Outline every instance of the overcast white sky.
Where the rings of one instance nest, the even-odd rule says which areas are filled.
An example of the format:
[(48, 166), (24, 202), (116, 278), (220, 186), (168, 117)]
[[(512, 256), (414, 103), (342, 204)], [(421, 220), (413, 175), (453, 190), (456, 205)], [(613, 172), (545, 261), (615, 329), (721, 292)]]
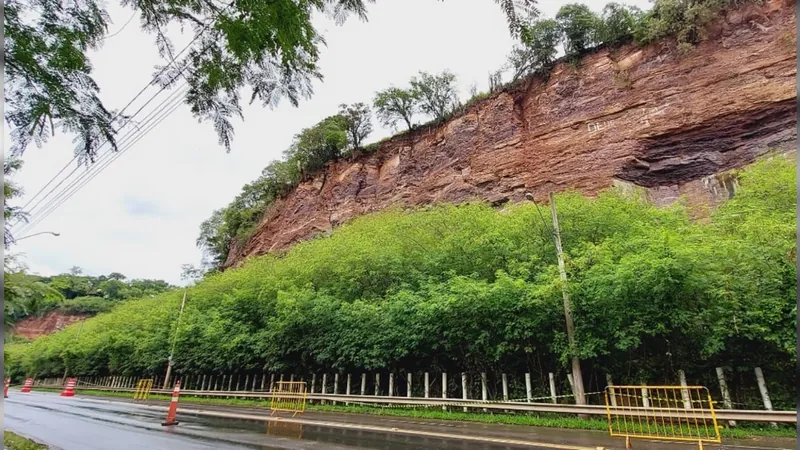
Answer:
[[(183, 105), (26, 235), (46, 230), (61, 233), (60, 237), (41, 235), (22, 240), (10, 251), (23, 253), (30, 270), (44, 275), (61, 273), (76, 265), (93, 275), (121, 272), (131, 278), (158, 278), (180, 285), (180, 264), (200, 262), (201, 254), (195, 245), (199, 226), (214, 210), (229, 203), (245, 183), (252, 181), (271, 160), (279, 158), (297, 132), (336, 112), (339, 103), (370, 102), (375, 91), (390, 85), (403, 85), (420, 70), (435, 72), (450, 68), (457, 76), (464, 100), (472, 83), (482, 90), (487, 89), (489, 72), (503, 65), (512, 43), (501, 7), (491, 0), (379, 0), (369, 7), (369, 21), (365, 23), (352, 18), (341, 27), (321, 17), (316, 22), (329, 44), (323, 49), (320, 64), (325, 80), (315, 85), (315, 95), (295, 109), (286, 102), (272, 111), (255, 104), (244, 109), (245, 122), (235, 124), (236, 137), (229, 155), (219, 146), (211, 123), (198, 123)], [(137, 16), (122, 32), (108, 40), (103, 48), (92, 57), (95, 79), (102, 89), (101, 97), (108, 108), (121, 109), (152, 77), (154, 65), (161, 63), (152, 36), (141, 33)], [(25, 164), (15, 179), (31, 197), (73, 157), (72, 136), (58, 135), (41, 148), (30, 147), (24, 155)], [(108, 8), (113, 22), (108, 32), (117, 32), (130, 17), (132, 12), (111, 1)], [(544, 16), (552, 17), (564, 2), (544, 1), (538, 5)], [(392, 134), (376, 124), (369, 143)], [(591, 0), (584, 3), (599, 12), (606, 1)], [(635, 0), (626, 3), (648, 9), (648, 0)], [(191, 30), (184, 36), (175, 35), (176, 44), (186, 42)], [(4, 136), (4, 150), (9, 147), (7, 129)], [(24, 205), (25, 197), (13, 204)]]

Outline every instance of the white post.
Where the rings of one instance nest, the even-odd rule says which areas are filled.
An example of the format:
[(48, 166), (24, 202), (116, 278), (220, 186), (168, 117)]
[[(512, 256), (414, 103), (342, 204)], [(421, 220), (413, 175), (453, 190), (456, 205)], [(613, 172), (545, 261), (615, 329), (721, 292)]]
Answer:
[(691, 400), (689, 396), (689, 392), (687, 388), (688, 385), (686, 379), (685, 372), (682, 370), (678, 370), (679, 380), (682, 387), (681, 393), (683, 400), (684, 409), (692, 409)]
[[(757, 367), (754, 369), (758, 384), (758, 385), (762, 398), (765, 409), (769, 411), (773, 411), (773, 408), (768, 392), (764, 376), (761, 367)], [(775, 422), (771, 422), (771, 427), (777, 427), (777, 424)]]
[(261, 388), (261, 391), (263, 391), (265, 390), (266, 374), (265, 372), (262, 372)]
[(611, 374), (607, 373), (606, 375), (606, 379), (608, 388), (608, 393), (611, 405), (611, 406), (616, 407), (617, 405), (615, 392)]
[(503, 397), (504, 401), (508, 401), (509, 400), (508, 389), (508, 385), (507, 374), (503, 373), (502, 372), (501, 378), (502, 376), (502, 381)]
[(362, 373), (361, 378), (361, 396), (365, 396), (366, 390), (366, 373)]
[(274, 388), (274, 382), (275, 374), (273, 373), (270, 374), (270, 379), (269, 392), (272, 392)]
[(532, 388), (531, 377), (530, 373), (525, 373), (526, 393), (527, 402), (529, 403), (532, 402)]
[(246, 376), (244, 386), (244, 390), (247, 391), (247, 387), (250, 379), (249, 374), (246, 374)]
[[(468, 395), (467, 374), (464, 372), (461, 373), (462, 383), (462, 397), (463, 401), (468, 399)], [(465, 406), (463, 409), (464, 413), (468, 411), (468, 408)]]
[(429, 399), (430, 389), (429, 373), (425, 372), (424, 375), (424, 397)]
[(395, 373), (391, 372), (389, 374), (389, 391), (388, 396), (391, 397), (393, 396), (394, 382), (394, 374)]
[(334, 374), (334, 380), (333, 393), (334, 395), (338, 395), (339, 375), (338, 371), (337, 373)]
[[(726, 381), (723, 367), (717, 367), (716, 372), (721, 391), (722, 396), (723, 400), (723, 407), (726, 409), (732, 409), (732, 402)], [(732, 420), (728, 421), (729, 426), (734, 427), (736, 426), (736, 422)]]
[[(443, 371), (442, 376), (442, 397), (443, 399), (447, 399), (447, 373)], [(442, 407), (443, 411), (447, 411), (447, 407), (448, 406), (444, 405)]]
[(310, 393), (313, 394), (315, 390), (316, 379), (316, 375), (314, 372), (312, 375), (310, 390)]
[[(348, 397), (351, 393), (351, 374), (348, 373), (346, 379), (346, 394)], [(349, 403), (346, 403), (346, 405), (349, 405)]]
[(295, 375), (293, 374), (291, 374), (290, 377), (290, 382), (294, 382)]
[(321, 394), (325, 395), (326, 393), (327, 388), (326, 384), (327, 380), (327, 374), (323, 373), (322, 380)]
[(549, 375), (549, 384), (552, 402), (553, 404), (557, 403), (557, 398), (555, 382), (554, 377), (554, 373), (550, 372)]
[(643, 407), (645, 408), (649, 408), (650, 406), (649, 397), (649, 393), (648, 388), (643, 388), (641, 389), (642, 395)]
[(412, 397), (412, 373), (408, 371), (407, 376), (407, 397), (410, 398)]
[[(481, 372), (480, 377), (481, 375), (481, 398), (483, 401), (487, 401), (488, 399), (487, 381), (487, 377), (485, 372)], [(487, 408), (483, 408), (483, 412), (487, 412)]]
[(375, 376), (375, 396), (379, 396), (380, 388), (380, 373), (376, 373)]
[(206, 376), (205, 373), (202, 377), (201, 385), (200, 387), (200, 391), (201, 391), (205, 390), (206, 382)]

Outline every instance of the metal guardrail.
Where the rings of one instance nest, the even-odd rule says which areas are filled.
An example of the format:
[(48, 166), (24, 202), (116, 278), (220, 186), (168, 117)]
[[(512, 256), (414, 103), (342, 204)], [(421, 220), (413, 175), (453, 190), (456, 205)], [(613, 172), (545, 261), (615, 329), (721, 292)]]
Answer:
[[(307, 394), (307, 401), (342, 402), (381, 405), (448, 407), (464, 407), (521, 412), (530, 412), (584, 415), (607, 416), (606, 405), (580, 405), (526, 402), (467, 400), (451, 398), (389, 397), (388, 396), (328, 394)], [(740, 410), (721, 410), (715, 410), (717, 420), (722, 421), (731, 420), (749, 422), (797, 423), (797, 411)], [(209, 397), (246, 398), (269, 400), (273, 397), (270, 392), (258, 391), (212, 391), (182, 390), (181, 394), (185, 396)], [(135, 388), (114, 388), (94, 386), (80, 386), (75, 389), (87, 389), (117, 392), (134, 392)], [(700, 419), (707, 416), (689, 411), (681, 411), (675, 418), (696, 417)], [(638, 412), (636, 407), (620, 413), (635, 416), (645, 416), (644, 410)], [(171, 395), (172, 390), (152, 389), (151, 394)], [(677, 413), (664, 410), (664, 418)], [(37, 387), (62, 387), (41, 385)]]

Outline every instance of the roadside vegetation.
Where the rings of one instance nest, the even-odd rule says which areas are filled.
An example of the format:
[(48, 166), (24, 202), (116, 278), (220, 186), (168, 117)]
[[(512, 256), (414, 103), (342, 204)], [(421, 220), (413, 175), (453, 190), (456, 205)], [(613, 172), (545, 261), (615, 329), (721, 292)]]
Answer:
[(47, 446), (39, 444), (31, 440), (22, 437), (12, 432), (4, 430), (4, 445), (7, 450), (48, 450)]
[(672, 40), (680, 52), (686, 52), (706, 37), (706, 27), (726, 9), (742, 3), (731, 0), (700, 0), (689, 2), (673, 0), (656, 0), (650, 10), (645, 11), (619, 3), (608, 3), (598, 15), (585, 4), (573, 3), (563, 5), (554, 18), (539, 18), (535, 14), (518, 23), (518, 41), (509, 54), (507, 64), (489, 75), (489, 91), (482, 92), (472, 89), (468, 100), (461, 102), (456, 75), (446, 70), (436, 75), (422, 71), (410, 79), (407, 86), (390, 86), (375, 93), (370, 106), (365, 103), (342, 105), (339, 112), (298, 133), (281, 160), (274, 161), (265, 168), (259, 178), (243, 187), (241, 193), (226, 207), (216, 210), (201, 226), (197, 243), (204, 253), (204, 269), (213, 272), (222, 266), (232, 249), (247, 242), (261, 219), (275, 200), (289, 193), (298, 183), (315, 175), (330, 162), (350, 158), (356, 154), (375, 151), (381, 142), (362, 145), (372, 130), (372, 112), (382, 125), (406, 133), (417, 128), (441, 124), (481, 100), (526, 77), (548, 77), (560, 54), (569, 64), (578, 65), (582, 57), (600, 47), (613, 47), (632, 42), (642, 46), (664, 39)]
[[(547, 396), (547, 372), (563, 373), (570, 352), (564, 330), (561, 285), (548, 222), (535, 204), (517, 204), (498, 211), (485, 203), (433, 206), (417, 211), (391, 210), (360, 218), (335, 230), (330, 237), (300, 243), (284, 254), (255, 258), (239, 268), (212, 275), (191, 287), (176, 343), (175, 374), (235, 374), (290, 373), (310, 379), (310, 373), (357, 373), (374, 371), (532, 373), (535, 396)], [(608, 372), (618, 384), (675, 384), (678, 370), (683, 369), (691, 383), (717, 387), (715, 367), (725, 367), (736, 408), (762, 409), (752, 368), (762, 367), (776, 409), (794, 409), (796, 396), (796, 162), (777, 155), (739, 172), (736, 196), (711, 213), (708, 221), (692, 221), (682, 203), (659, 209), (643, 199), (610, 189), (591, 199), (571, 191), (557, 196), (576, 330), (576, 352), (583, 361), (587, 392), (602, 390)], [(128, 302), (85, 322), (79, 337), (77, 324), (28, 344), (6, 344), (8, 373), (12, 378), (62, 376), (67, 365), (72, 375), (163, 375), (174, 332), (182, 294), (175, 291)], [(524, 397), (524, 391), (510, 393), (512, 398)]]

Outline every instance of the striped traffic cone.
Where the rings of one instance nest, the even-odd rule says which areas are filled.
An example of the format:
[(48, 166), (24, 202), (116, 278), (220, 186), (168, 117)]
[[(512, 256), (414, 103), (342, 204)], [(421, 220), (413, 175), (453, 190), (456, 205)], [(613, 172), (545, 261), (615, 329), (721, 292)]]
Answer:
[(176, 425), (179, 423), (176, 419), (176, 414), (178, 402), (180, 391), (180, 379), (175, 384), (170, 405), (166, 419), (161, 425), (163, 426)]
[(28, 393), (32, 391), (31, 390), (33, 383), (33, 378), (27, 378), (24, 383), (23, 387), (20, 392), (24, 393)]
[(4, 398), (8, 398), (8, 391), (10, 384), (10, 377), (5, 379), (4, 388)]
[(73, 397), (75, 394), (74, 389), (78, 380), (75, 378), (69, 378), (67, 381), (65, 388), (60, 395), (62, 396), (69, 397)]

